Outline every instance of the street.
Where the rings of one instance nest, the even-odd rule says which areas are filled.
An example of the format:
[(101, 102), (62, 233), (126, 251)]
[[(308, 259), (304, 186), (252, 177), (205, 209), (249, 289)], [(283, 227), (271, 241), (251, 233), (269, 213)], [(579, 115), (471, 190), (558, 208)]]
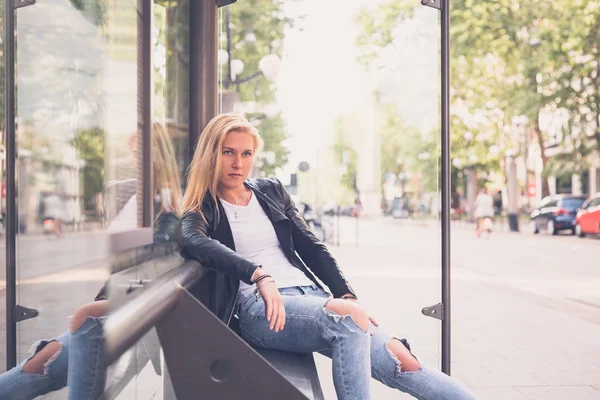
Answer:
[[(452, 227), (452, 376), (472, 388), (482, 399), (545, 399), (600, 399), (600, 321), (600, 240), (596, 238), (581, 239), (573, 236), (553, 236), (495, 231), (489, 239), (476, 239), (472, 224), (454, 223)], [(408, 337), (415, 353), (424, 364), (439, 368), (441, 323), (420, 314), (422, 307), (436, 304), (441, 300), (440, 243), (441, 231), (436, 222), (385, 219), (374, 221), (358, 220), (359, 233), (356, 247), (356, 220), (341, 219), (340, 247), (331, 247), (343, 270), (366, 308), (390, 334)], [(320, 375), (329, 398), (334, 398), (330, 377), (330, 362), (318, 356)], [(377, 383), (373, 383), (373, 397), (379, 399), (398, 399), (397, 394)]]
[[(454, 223), (452, 227), (452, 376), (475, 391), (482, 400), (539, 400), (566, 399), (583, 400), (600, 399), (600, 262), (600, 239), (511, 233), (498, 228), (489, 239), (476, 239), (472, 224)], [(437, 369), (440, 365), (441, 322), (421, 315), (421, 308), (441, 302), (440, 229), (437, 222), (387, 219), (369, 220), (342, 218), (340, 222), (340, 245), (328, 244), (364, 306), (389, 334), (408, 338), (415, 354), (423, 364)], [(66, 268), (61, 269), (57, 259), (47, 268), (39, 265), (53, 259), (41, 253), (40, 248), (58, 254), (69, 254), (59, 246), (73, 246), (67, 236), (63, 241), (52, 240), (49, 245), (29, 243), (36, 250), (21, 267), (20, 274), (27, 279), (19, 291), (27, 306), (38, 307), (41, 313), (38, 318), (20, 324), (19, 353), (23, 354), (34, 339), (58, 333), (63, 330), (74, 307), (91, 299), (106, 277), (106, 264), (92, 261), (104, 252), (96, 238), (96, 253), (87, 253), (89, 260), (73, 258)], [(335, 399), (329, 359), (315, 355), (326, 399)], [(373, 399), (411, 399), (373, 381)], [(151, 373), (136, 386), (141, 387), (160, 379)], [(330, 230), (338, 224), (334, 219), (324, 225)], [(4, 314), (4, 298), (0, 298), (0, 313)], [(61, 392), (48, 398), (61, 399), (65, 394)]]

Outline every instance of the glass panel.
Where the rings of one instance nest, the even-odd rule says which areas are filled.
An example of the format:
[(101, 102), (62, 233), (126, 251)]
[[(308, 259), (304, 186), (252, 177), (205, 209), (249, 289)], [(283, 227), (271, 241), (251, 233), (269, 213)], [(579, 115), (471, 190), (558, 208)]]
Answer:
[[(181, 176), (187, 157), (187, 66), (180, 61), (172, 62), (174, 48), (178, 48), (180, 60), (186, 57), (187, 48), (181, 46), (181, 37), (187, 38), (187, 12), (176, 2), (156, 6), (153, 17), (154, 117), (151, 143), (144, 144), (139, 109), (142, 91), (138, 79), (141, 69), (139, 17), (141, 2), (42, 1), (19, 10), (17, 24), (18, 174), (17, 178), (19, 219), (17, 266), (19, 275), (18, 304), (39, 309), (39, 317), (19, 324), (18, 357), (22, 360), (34, 341), (57, 336), (68, 328), (71, 315), (80, 306), (93, 301), (99, 290), (113, 272), (104, 293), (116, 304), (140, 282), (153, 279), (181, 262), (173, 241), (178, 223), (172, 211), (181, 194)], [(164, 368), (155, 334), (151, 333), (112, 368), (107, 386), (112, 396), (123, 398), (162, 398), (162, 377), (156, 375)], [(142, 185), (154, 183), (153, 199), (155, 220), (154, 244), (111, 255), (112, 244), (122, 239), (133, 240), (142, 231)], [(152, 155), (152, 182), (142, 182), (142, 146), (150, 146)], [(137, 375), (143, 376), (143, 385), (136, 385)], [(64, 390), (51, 398), (65, 398)], [(137, 234), (132, 236), (118, 236), (125, 233)]]
[[(247, 0), (235, 3), (221, 10), (219, 51), (221, 111), (235, 111), (244, 115), (256, 126), (265, 140), (265, 148), (252, 173), (252, 177), (277, 177), (287, 186), (308, 224), (333, 254), (364, 305), (391, 334), (408, 337), (422, 363), (439, 368), (440, 322), (421, 315), (421, 308), (440, 302), (441, 273), (439, 211), (439, 92), (438, 13), (412, 2), (344, 0), (326, 2), (309, 0), (297, 2)], [(319, 371), (327, 398), (335, 397), (328, 360), (318, 357)], [(374, 383), (373, 398), (387, 398), (389, 391)]]
[[(128, 135), (136, 132), (135, 105), (135, 68), (131, 70), (125, 57), (114, 44), (114, 25), (109, 24), (111, 8), (85, 6), (79, 1), (39, 1), (18, 11), (16, 56), (18, 229), (17, 246), (18, 304), (37, 309), (39, 317), (18, 324), (18, 359), (23, 359), (34, 341), (55, 337), (68, 329), (70, 317), (76, 308), (92, 301), (109, 274), (107, 259), (109, 252), (106, 230), (110, 218), (114, 218), (113, 204), (106, 198), (105, 189), (117, 174), (111, 163), (118, 162), (120, 166), (131, 165), (131, 157), (127, 152)], [(135, 165), (124, 172), (120, 179), (135, 177)], [(116, 154), (118, 148), (124, 149), (123, 154)]]

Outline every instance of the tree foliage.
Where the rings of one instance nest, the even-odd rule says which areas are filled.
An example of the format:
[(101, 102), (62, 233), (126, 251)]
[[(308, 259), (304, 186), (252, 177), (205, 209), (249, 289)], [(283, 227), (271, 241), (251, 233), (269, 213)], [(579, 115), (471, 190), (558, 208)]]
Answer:
[(357, 162), (358, 158), (356, 150), (351, 146), (350, 142), (346, 136), (344, 130), (344, 116), (338, 116), (334, 121), (334, 130), (332, 150), (334, 155), (334, 161), (339, 165), (345, 165), (345, 170), (340, 179), (340, 182), (345, 189), (352, 190), (356, 187)]
[(382, 171), (384, 175), (390, 173), (397, 175), (401, 173), (416, 173), (420, 178), (421, 191), (434, 191), (438, 190), (439, 170), (439, 141), (435, 130), (423, 134), (417, 129), (407, 125), (393, 105), (383, 106), (383, 123), (381, 133)]
[[(471, 132), (475, 138), (482, 133), (488, 137), (487, 143), (497, 143), (502, 153), (509, 149), (519, 149), (521, 138), (510, 135), (512, 117), (526, 116), (528, 123), (521, 135), (534, 135), (539, 143), (543, 164), (548, 165), (547, 146), (560, 144), (566, 153), (559, 158), (571, 159), (571, 165), (581, 166), (589, 152), (600, 149), (600, 87), (598, 46), (600, 33), (600, 2), (560, 0), (543, 4), (518, 0), (514, 1), (478, 2), (474, 0), (452, 0), (451, 5), (451, 76), (453, 116), (451, 123), (453, 155), (460, 154), (478, 160), (479, 167), (492, 168), (500, 166), (496, 156), (490, 163), (482, 159), (480, 149), (473, 149), (474, 143), (463, 139), (466, 132)], [(393, 45), (394, 29), (406, 19), (411, 17), (411, 11), (391, 0), (365, 10), (358, 19), (364, 32), (356, 41), (369, 54), (376, 54), (387, 46)], [(561, 130), (551, 129), (541, 123), (543, 117), (562, 109), (567, 111), (569, 117)]]
[(280, 114), (271, 118), (264, 118), (264, 114), (255, 113), (246, 115), (250, 122), (255, 124), (265, 144), (265, 153), (269, 151), (273, 152), (274, 156), (274, 163), (269, 163), (267, 159), (260, 160), (262, 161), (260, 170), (264, 172), (266, 176), (275, 176), (276, 169), (281, 166), (287, 164), (289, 152), (285, 145), (285, 123)]

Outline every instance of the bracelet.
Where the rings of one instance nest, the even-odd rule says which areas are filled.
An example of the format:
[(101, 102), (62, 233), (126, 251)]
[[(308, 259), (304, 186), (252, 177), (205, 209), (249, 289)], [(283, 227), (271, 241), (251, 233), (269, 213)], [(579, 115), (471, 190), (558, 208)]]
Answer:
[(271, 275), (269, 274), (264, 274), (260, 276), (254, 281), (254, 284), (259, 284), (257, 283), (264, 279), (269, 278), (271, 278)]
[(263, 283), (262, 285), (256, 287), (255, 291), (254, 289), (254, 293), (258, 299), (259, 295), (260, 297), (260, 289), (267, 284), (271, 283), (275, 283), (275, 280), (272, 279), (268, 281)]
[(356, 296), (351, 294), (347, 294), (343, 296), (340, 298), (346, 300), (349, 299), (358, 300)]
[(272, 280), (267, 281), (260, 285), (257, 285), (257, 286), (256, 290), (260, 290), (260, 288), (261, 288), (267, 284), (270, 283), (275, 283), (275, 280), (271, 279)]

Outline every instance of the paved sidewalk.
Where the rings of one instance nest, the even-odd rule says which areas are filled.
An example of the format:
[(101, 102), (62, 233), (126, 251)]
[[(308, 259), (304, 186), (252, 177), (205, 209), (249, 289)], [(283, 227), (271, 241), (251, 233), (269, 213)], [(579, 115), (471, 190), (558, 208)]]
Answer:
[[(453, 226), (452, 311), (452, 376), (486, 400), (600, 400), (600, 290), (592, 290), (600, 286), (600, 270), (597, 256), (600, 252), (600, 240), (511, 234), (497, 231), (488, 242), (475, 240), (470, 226)], [(355, 220), (342, 220), (341, 246), (329, 246), (368, 311), (392, 334), (409, 338), (415, 353), (423, 363), (439, 369), (441, 322), (421, 315), (422, 307), (439, 303), (441, 280), (439, 253), (439, 229), (435, 222), (382, 220), (376, 221), (360, 221), (359, 247), (355, 245)], [(43, 299), (44, 318), (23, 322), (21, 332), (21, 353), (35, 339), (58, 333), (65, 327), (74, 306), (89, 300), (104, 280), (107, 268), (99, 264), (28, 278), (21, 291), (25, 299)], [(123, 399), (160, 399), (160, 378), (151, 371), (146, 371), (118, 398)], [(329, 359), (316, 355), (320, 377), (328, 400), (336, 398), (331, 377), (331, 364)], [(373, 382), (373, 398), (379, 400), (412, 398)], [(0, 323), (0, 351), (4, 341), (3, 319)], [(46, 399), (66, 399), (64, 390)], [(4, 314), (4, 299), (0, 299), (0, 315)]]
[[(560, 293), (567, 289), (554, 288), (552, 294), (544, 291), (545, 281), (555, 273), (550, 267), (534, 265), (523, 254), (516, 254), (518, 260), (526, 260), (524, 265), (503, 266), (506, 276), (497, 276), (493, 268), (477, 270), (470, 267), (471, 263), (486, 259), (477, 252), (487, 252), (487, 257), (510, 256), (510, 251), (521, 252), (510, 240), (523, 241), (523, 236), (511, 236), (498, 232), (489, 243), (472, 240), (472, 230), (453, 226), (452, 311), (452, 375), (484, 400), (600, 400), (600, 288), (590, 300), (591, 304), (572, 301)], [(342, 247), (330, 247), (349, 280), (361, 298), (361, 302), (391, 334), (408, 337), (417, 356), (426, 364), (439, 369), (441, 322), (421, 315), (420, 308), (440, 302), (439, 233), (433, 224), (410, 221), (384, 221), (388, 228), (382, 228), (381, 222), (364, 222), (359, 247), (355, 246), (351, 224), (342, 235)], [(330, 369), (331, 361), (319, 356), (318, 365), (327, 400), (335, 398)], [(400, 395), (378, 383), (373, 382), (373, 399), (411, 399), (406, 395)], [(599, 287), (600, 270), (597, 257), (595, 262), (588, 258), (588, 264), (595, 273), (586, 270), (589, 280)], [(593, 253), (600, 241), (572, 242), (588, 246), (587, 250)], [(551, 238), (553, 246), (573, 246), (571, 242), (557, 242), (563, 238)], [(531, 238), (531, 243), (549, 246), (545, 238)], [(535, 290), (521, 282), (537, 282), (543, 289)], [(537, 273), (537, 267), (545, 268), (546, 273)], [(491, 246), (496, 249), (493, 253), (484, 246)], [(539, 277), (533, 280), (527, 273)], [(578, 283), (577, 289), (587, 286)], [(554, 257), (559, 266), (562, 261)], [(368, 227), (377, 225), (373, 231)]]

